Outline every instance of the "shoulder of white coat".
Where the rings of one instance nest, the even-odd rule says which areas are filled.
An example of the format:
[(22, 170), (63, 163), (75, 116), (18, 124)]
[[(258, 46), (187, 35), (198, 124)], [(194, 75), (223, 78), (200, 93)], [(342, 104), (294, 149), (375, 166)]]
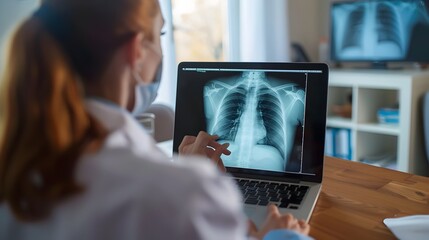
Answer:
[(199, 183), (205, 180), (222, 177), (220, 172), (206, 159), (195, 157), (186, 158), (186, 161), (176, 162), (164, 154), (158, 149), (151, 149), (147, 152), (141, 151), (137, 151), (133, 148), (128, 146), (106, 146), (98, 152), (94, 154), (84, 156), (79, 166), (79, 171), (81, 178), (85, 179), (94, 178), (97, 174), (104, 177), (111, 181), (128, 181), (132, 180), (131, 184), (137, 183), (143, 181), (148, 182), (154, 185), (161, 185), (166, 183), (179, 186), (182, 184), (190, 187)]
[(111, 177), (120, 176), (122, 175), (134, 178), (144, 177), (152, 172), (155, 167), (157, 172), (162, 172), (163, 169), (171, 165), (170, 160), (167, 156), (160, 154), (160, 150), (156, 151), (149, 151), (145, 154), (140, 151), (135, 151), (134, 147), (117, 145), (109, 146), (107, 145), (94, 154), (89, 154), (84, 156), (79, 165), (80, 171), (85, 175), (90, 175), (95, 172), (111, 174)]
[(133, 151), (138, 151), (143, 152), (154, 151), (156, 143), (153, 139), (137, 121), (133, 116), (124, 109), (97, 101), (93, 100), (87, 100), (86, 102), (88, 111), (109, 131), (109, 135), (106, 140), (105, 144), (107, 148), (125, 146), (133, 149)]
[(182, 157), (178, 160), (173, 160), (163, 154), (153, 151), (144, 153), (140, 152), (135, 152), (129, 148), (123, 146), (112, 148), (106, 148), (94, 155), (86, 157), (87, 159), (83, 161), (85, 166), (81, 170), (83, 176), (92, 177), (97, 173), (108, 178), (107, 181), (125, 181), (132, 185), (147, 186), (151, 188), (154, 186), (160, 187), (160, 189), (174, 187), (179, 189), (183, 189), (187, 192), (198, 191), (198, 189), (217, 189), (220, 191), (230, 192), (235, 195), (237, 191), (232, 179), (224, 173), (221, 173), (217, 168), (209, 159), (191, 156)]

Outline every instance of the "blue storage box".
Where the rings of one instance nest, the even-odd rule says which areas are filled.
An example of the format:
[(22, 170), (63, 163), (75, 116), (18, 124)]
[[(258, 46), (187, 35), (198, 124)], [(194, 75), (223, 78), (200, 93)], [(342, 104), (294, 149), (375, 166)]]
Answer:
[(399, 109), (387, 108), (382, 108), (378, 110), (377, 114), (379, 123), (388, 124), (398, 124), (399, 122)]

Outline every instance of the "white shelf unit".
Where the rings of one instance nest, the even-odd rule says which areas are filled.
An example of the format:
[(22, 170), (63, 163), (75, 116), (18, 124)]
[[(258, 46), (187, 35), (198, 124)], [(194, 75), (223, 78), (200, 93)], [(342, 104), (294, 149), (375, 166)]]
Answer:
[[(364, 157), (378, 155), (385, 153), (396, 153), (396, 170), (423, 175), (428, 175), (429, 170), (424, 148), (421, 99), (425, 92), (429, 90), (429, 71), (380, 70), (331, 70), (329, 82), (327, 127), (351, 129), (352, 161), (358, 161)], [(378, 123), (377, 114), (378, 109), (385, 107), (390, 107), (399, 104), (399, 124), (394, 125)], [(351, 93), (352, 97), (352, 118), (339, 117), (332, 113), (332, 106), (344, 104)]]

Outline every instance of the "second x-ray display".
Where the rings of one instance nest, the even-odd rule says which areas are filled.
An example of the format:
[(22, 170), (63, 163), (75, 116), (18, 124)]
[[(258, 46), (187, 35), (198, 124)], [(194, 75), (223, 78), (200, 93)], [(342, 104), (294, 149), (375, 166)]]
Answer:
[(429, 15), (425, 6), (426, 2), (421, 0), (388, 0), (370, 1), (365, 1), (343, 2), (333, 4), (331, 13), (332, 17), (332, 56), (334, 60), (349, 61), (357, 60), (386, 61), (424, 61), (429, 60), (429, 56), (425, 56), (421, 51), (427, 48), (426, 46), (429, 39)]
[(225, 165), (231, 167), (258, 169), (282, 172), (293, 169), (293, 165), (300, 164), (301, 158), (303, 136), (305, 104), (305, 81), (300, 82), (276, 78), (276, 76), (262, 71), (238, 71), (231, 77), (209, 80), (204, 86), (204, 109), (208, 133), (219, 135), (219, 143), (230, 143), (229, 149), (233, 153), (229, 156), (222, 156)]

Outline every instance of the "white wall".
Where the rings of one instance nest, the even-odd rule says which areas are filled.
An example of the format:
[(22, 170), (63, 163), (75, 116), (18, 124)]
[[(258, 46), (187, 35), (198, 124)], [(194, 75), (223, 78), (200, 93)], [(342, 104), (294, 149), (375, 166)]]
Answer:
[(5, 45), (6, 41), (15, 27), (26, 17), (30, 15), (36, 8), (39, 4), (39, 0), (0, 0), (0, 56), (1, 54), (0, 61), (0, 71), (1, 71), (4, 61)]
[(329, 41), (330, 33), (330, 7), (332, 3), (339, 0), (289, 0), (289, 10), (288, 8), (290, 38), (291, 42), (299, 42), (305, 49), (312, 61), (318, 61), (319, 57), (318, 49), (321, 38), (327, 38)]
[(289, 0), (289, 10), (288, 8), (290, 38), (291, 42), (296, 42), (302, 45), (306, 51), (312, 61), (317, 61), (319, 57), (318, 54), (318, 47), (320, 39), (322, 34), (322, 30), (320, 24), (323, 13), (324, 14), (321, 10), (321, 6), (326, 1), (314, 0)]

